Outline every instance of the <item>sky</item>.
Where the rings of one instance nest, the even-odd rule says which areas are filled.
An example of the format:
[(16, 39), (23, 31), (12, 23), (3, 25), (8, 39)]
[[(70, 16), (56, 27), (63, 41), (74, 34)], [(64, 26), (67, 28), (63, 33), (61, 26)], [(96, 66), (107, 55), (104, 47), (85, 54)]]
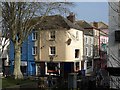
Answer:
[(102, 21), (107, 24), (108, 24), (108, 12), (109, 14), (108, 9), (108, 2), (75, 2), (75, 5), (72, 9), (71, 7), (71, 11), (75, 13), (77, 21), (78, 20), (84, 20), (88, 22), (93, 22), (94, 21), (99, 22), (97, 21)]

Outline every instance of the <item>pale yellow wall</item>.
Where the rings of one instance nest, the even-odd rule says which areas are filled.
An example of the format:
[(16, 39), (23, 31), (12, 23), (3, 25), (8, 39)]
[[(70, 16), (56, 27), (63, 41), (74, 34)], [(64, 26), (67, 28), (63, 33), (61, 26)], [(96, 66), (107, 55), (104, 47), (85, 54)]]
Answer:
[(65, 60), (65, 42), (66, 44), (65, 38), (66, 38), (65, 34), (66, 30), (56, 30), (56, 36), (55, 41), (51, 41), (49, 40), (49, 36), (50, 30), (43, 30), (45, 31), (41, 31), (40, 35), (40, 39), (41, 43), (40, 41), (40, 46), (44, 48), (40, 49), (40, 60), (43, 61), (49, 61), (50, 60), (49, 57), (49, 47), (51, 46), (55, 46), (56, 48), (56, 58), (55, 56), (54, 61), (58, 61)]
[[(55, 41), (50, 41), (49, 38), (49, 34), (50, 30), (44, 30), (40, 32), (40, 45), (42, 48), (40, 50), (40, 61), (50, 61), (49, 56), (49, 47), (51, 46), (55, 46), (56, 48), (56, 58), (55, 56), (54, 61), (58, 62), (67, 61), (82, 60), (83, 52), (83, 32), (78, 30), (72, 29), (69, 30), (65, 29), (61, 30), (63, 29), (59, 30), (56, 30), (56, 36)], [(80, 49), (80, 58), (76, 59), (75, 60), (74, 54), (75, 56), (75, 49)], [(77, 36), (76, 35), (76, 31), (80, 31), (78, 33), (79, 38), (78, 42), (74, 37), (73, 39), (73, 35)], [(72, 40), (71, 44), (69, 45), (67, 45), (67, 41), (70, 37)]]

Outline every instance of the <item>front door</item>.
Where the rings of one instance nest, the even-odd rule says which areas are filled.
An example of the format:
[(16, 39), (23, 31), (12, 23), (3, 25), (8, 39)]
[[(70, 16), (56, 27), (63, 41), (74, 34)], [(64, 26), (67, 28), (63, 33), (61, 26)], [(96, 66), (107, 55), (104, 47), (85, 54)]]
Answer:
[(28, 73), (26, 72), (27, 66), (21, 66), (21, 73), (22, 71), (23, 75), (26, 75)]

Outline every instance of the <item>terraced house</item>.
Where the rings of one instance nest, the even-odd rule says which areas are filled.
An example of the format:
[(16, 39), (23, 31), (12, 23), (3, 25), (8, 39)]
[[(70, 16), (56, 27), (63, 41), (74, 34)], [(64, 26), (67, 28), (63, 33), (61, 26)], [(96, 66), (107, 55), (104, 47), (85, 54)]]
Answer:
[(83, 57), (84, 61), (84, 69), (86, 70), (86, 74), (95, 71), (95, 69), (97, 69), (104, 68), (106, 64), (107, 58), (107, 51), (108, 35), (108, 25), (104, 24), (106, 23), (100, 22), (93, 22), (89, 23), (83, 20), (78, 20), (80, 21), (76, 21), (77, 24), (83, 28), (84, 28), (83, 33), (84, 31), (84, 53)]
[(39, 53), (36, 57), (35, 59), (36, 65), (36, 69), (37, 75), (46, 75), (50, 72), (52, 72), (54, 74), (60, 74), (64, 76), (67, 76), (68, 73), (74, 72), (79, 69), (82, 69), (83, 65), (82, 63), (83, 57), (83, 28), (82, 28), (79, 26), (74, 24), (75, 20), (75, 18), (74, 14), (70, 14), (67, 18), (65, 18), (59, 15), (47, 16), (44, 18), (43, 23), (38, 25), (38, 28), (41, 27), (41, 29), (39, 33), (38, 32), (39, 38), (39, 42), (37, 42), (38, 47), (40, 47), (38, 51), (39, 51)]
[(94, 41), (94, 32), (91, 25), (87, 22), (83, 20), (78, 20), (80, 21), (76, 21), (77, 24), (83, 28), (85, 29), (83, 30), (84, 36), (84, 52), (83, 56), (84, 64), (84, 69), (86, 72), (86, 74), (94, 72), (93, 71), (93, 59), (94, 55), (93, 55)]
[[(36, 48), (35, 43), (37, 38), (37, 34), (34, 29), (32, 32), (24, 42), (21, 48), (21, 70), (24, 76), (25, 75), (35, 75), (36, 73), (36, 71), (35, 68), (36, 70), (35, 65), (35, 59), (34, 58), (36, 54)], [(10, 64), (10, 70), (11, 74), (13, 74), (14, 66), (14, 52), (15, 54), (14, 50), (14, 46), (11, 40), (10, 42), (10, 48), (9, 52)]]

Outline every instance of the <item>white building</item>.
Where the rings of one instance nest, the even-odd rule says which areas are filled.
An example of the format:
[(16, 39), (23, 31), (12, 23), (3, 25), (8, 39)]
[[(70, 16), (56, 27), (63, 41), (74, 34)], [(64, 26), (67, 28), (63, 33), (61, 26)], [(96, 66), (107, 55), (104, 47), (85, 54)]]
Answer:
[(86, 73), (91, 73), (93, 70), (93, 66), (92, 68), (93, 64), (93, 47), (94, 41), (94, 37), (89, 35), (84, 35), (84, 52), (85, 58), (84, 56), (85, 60), (84, 64), (84, 68), (86, 71)]
[(93, 33), (94, 35), (93, 31), (94, 33), (92, 26), (90, 24), (83, 20), (80, 20), (76, 22), (77, 24), (83, 28), (85, 29), (83, 30), (84, 36), (84, 47), (83, 45), (84, 49), (83, 51), (84, 51), (83, 55), (84, 63), (84, 69), (86, 72), (86, 74), (89, 74), (93, 72), (93, 49), (94, 41), (94, 37)]

